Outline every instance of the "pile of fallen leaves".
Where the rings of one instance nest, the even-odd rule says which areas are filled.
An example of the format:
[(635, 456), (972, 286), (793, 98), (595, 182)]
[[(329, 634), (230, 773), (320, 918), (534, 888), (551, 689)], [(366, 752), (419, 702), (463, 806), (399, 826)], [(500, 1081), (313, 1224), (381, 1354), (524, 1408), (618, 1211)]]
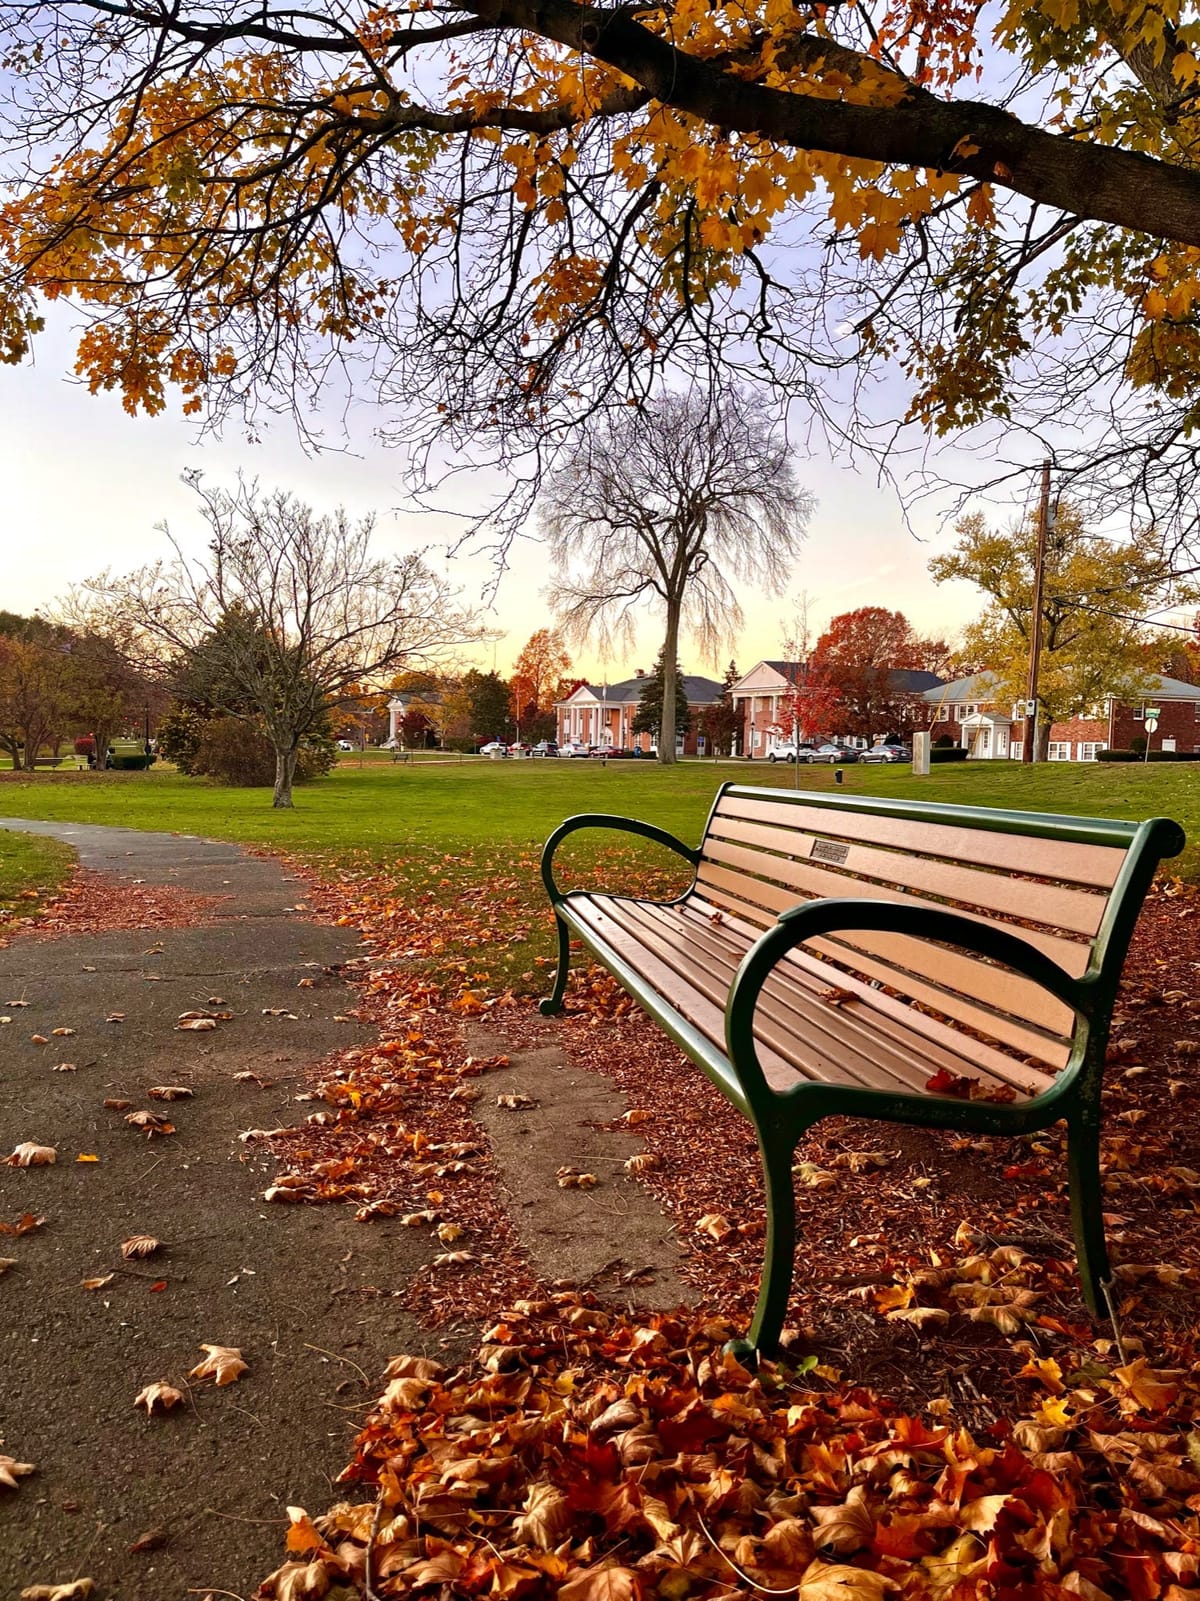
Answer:
[(397, 1357), (342, 1482), (373, 1487), (372, 1499), (343, 1502), (316, 1520), (293, 1507), (288, 1560), (258, 1592), (277, 1601), (312, 1601), (340, 1594), (482, 1596), (608, 1601), (657, 1596), (673, 1601), (751, 1591), (795, 1594), (799, 1601), (874, 1601), (886, 1595), (956, 1601), (985, 1594), (1014, 1601), (1102, 1601), (1113, 1596), (1186, 1601), (1200, 1569), (1200, 1437), (1179, 1410), (1179, 1378), (1153, 1373), (1144, 1362), (1053, 1380), (1059, 1391), (1034, 1419), (973, 1436), (951, 1420), (949, 1402), (934, 1403), (918, 1418), (822, 1369), (798, 1381), (770, 1363), (751, 1373), (722, 1351), (732, 1326), (659, 1315), (641, 1323), (606, 1313), (584, 1297), (563, 1295), (515, 1305), (489, 1330), (473, 1365), (450, 1373), (425, 1357)]
[[(11, 922), (4, 931), (10, 936), (19, 932), (22, 938), (46, 939), (114, 931), (195, 926), (205, 920), (210, 911), (226, 897), (199, 895), (174, 886), (144, 884), (120, 880), (78, 867), (65, 886), (61, 887), (47, 904), (37, 909), (35, 894), (29, 893), (34, 912), (28, 921)], [(8, 942), (1, 936), (0, 946)]]

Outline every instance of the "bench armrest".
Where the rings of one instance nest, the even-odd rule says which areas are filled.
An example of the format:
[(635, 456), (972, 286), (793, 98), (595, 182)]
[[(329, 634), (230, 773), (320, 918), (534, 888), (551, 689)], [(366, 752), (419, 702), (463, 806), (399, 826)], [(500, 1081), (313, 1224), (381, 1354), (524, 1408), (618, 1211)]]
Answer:
[(700, 858), (700, 848), (689, 846), (667, 831), (653, 824), (609, 814), (579, 814), (563, 822), (548, 838), (543, 849), (541, 860), (542, 879), (552, 904), (560, 902), (564, 897), (558, 886), (553, 874), (553, 859), (560, 843), (573, 832), (587, 828), (602, 828), (623, 831), (665, 846), (683, 857), (695, 867)]
[(945, 909), (854, 897), (813, 900), (785, 911), (745, 954), (733, 981), (726, 1007), (726, 1046), (742, 1082), (754, 1078), (759, 1095), (766, 1089), (753, 1040), (754, 1017), (761, 989), (777, 965), (797, 944), (841, 930), (892, 932), (961, 947), (1004, 964), (1041, 985), (1078, 1014), (1091, 1020), (1098, 1010), (1102, 988), (1097, 977), (1074, 978), (1050, 958), (1020, 936)]

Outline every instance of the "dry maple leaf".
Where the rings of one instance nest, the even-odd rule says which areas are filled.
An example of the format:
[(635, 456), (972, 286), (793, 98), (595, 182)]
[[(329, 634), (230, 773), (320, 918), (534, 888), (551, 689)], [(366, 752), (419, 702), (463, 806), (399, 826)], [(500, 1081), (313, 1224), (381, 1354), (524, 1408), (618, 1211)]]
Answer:
[(195, 1378), (213, 1377), (218, 1388), (232, 1383), (249, 1370), (249, 1366), (242, 1357), (240, 1349), (213, 1344), (202, 1343), (200, 1348), (209, 1354), (191, 1370), (189, 1376)]
[(156, 1409), (166, 1412), (175, 1406), (184, 1402), (186, 1398), (182, 1391), (164, 1382), (155, 1382), (145, 1386), (132, 1403), (136, 1406), (144, 1406), (148, 1415), (153, 1415)]
[(799, 1183), (805, 1187), (820, 1190), (836, 1187), (837, 1181), (833, 1173), (809, 1161), (800, 1161), (793, 1166), (792, 1173)]
[(111, 1272), (103, 1275), (86, 1278), (81, 1281), (81, 1288), (88, 1291), (93, 1291), (101, 1289), (110, 1283), (115, 1277), (115, 1273)]
[(612, 1565), (602, 1565), (581, 1570), (560, 1586), (557, 1592), (558, 1601), (630, 1601), (640, 1593), (638, 1574), (633, 1569)]
[(64, 1062), (52, 1065), (50, 1070), (53, 1072), (75, 1072), (77, 1069), (77, 1064), (68, 1062)]
[(148, 1096), (153, 1099), (165, 1101), (172, 1101), (194, 1097), (194, 1091), (188, 1087), (172, 1085), (151, 1086), (147, 1091)]
[(20, 1593), (20, 1601), (86, 1601), (94, 1593), (94, 1582), (89, 1576), (58, 1584), (38, 1584), (24, 1588)]
[(416, 1377), (430, 1383), (437, 1381), (446, 1371), (444, 1365), (430, 1358), (416, 1356), (409, 1354), (402, 1354), (390, 1359), (384, 1371), (384, 1378), (391, 1379), (401, 1377)]
[(46, 1220), (45, 1215), (36, 1215), (26, 1211), (13, 1225), (0, 1221), (0, 1235), (19, 1236), (28, 1233), (44, 1224)]
[(11, 1154), (5, 1160), (5, 1164), (20, 1167), (25, 1167), (55, 1164), (57, 1157), (56, 1148), (41, 1145), (28, 1141), (17, 1145)]
[(628, 1126), (633, 1127), (652, 1119), (654, 1115), (653, 1111), (642, 1109), (631, 1109), (623, 1115), (622, 1119)]
[(48, 1043), (48, 1037), (39, 1033), (36, 1033), (30, 1037), (32, 1043), (40, 1045)]
[(10, 1456), (0, 1454), (0, 1486), (12, 1489), (19, 1488), (18, 1479), (33, 1474), (36, 1470), (34, 1465), (17, 1461)]
[(108, 1013), (105, 1019), (105, 1023), (119, 1023), (125, 1021), (126, 1014), (119, 1012)]
[(535, 1546), (542, 1550), (549, 1551), (559, 1544), (569, 1529), (573, 1516), (570, 1500), (562, 1490), (549, 1483), (534, 1483), (528, 1488), (521, 1516), (516, 1519), (512, 1532), (514, 1541), (519, 1544)]
[(57, 1027), (52, 1030), (52, 1037), (60, 1038), (63, 1037), (73, 1037), (76, 1033), (76, 1029), (69, 1027)]
[(593, 1173), (580, 1172), (569, 1166), (564, 1166), (557, 1171), (557, 1181), (558, 1187), (566, 1189), (570, 1188), (587, 1189), (594, 1188), (599, 1181)]
[[(496, 1106), (508, 1109), (519, 1109), (532, 1108), (538, 1105), (537, 1101), (527, 1095), (516, 1093), (511, 1094), (504, 1094), (497, 1097)], [(459, 1094), (456, 1090), (455, 1095)]]
[(174, 1125), (157, 1115), (145, 1110), (140, 1110), (129, 1114), (125, 1118), (126, 1123), (146, 1133), (148, 1138), (158, 1135), (173, 1135), (176, 1131)]
[(704, 1234), (720, 1243), (734, 1233), (733, 1226), (728, 1219), (722, 1213), (707, 1213), (699, 1219), (695, 1226), (697, 1232)]
[(441, 1214), (435, 1210), (428, 1209), (421, 1211), (402, 1215), (399, 1220), (401, 1226), (410, 1227), (426, 1226), (437, 1223)]
[(324, 1561), (317, 1559), (309, 1563), (288, 1562), (268, 1576), (261, 1588), (266, 1593), (268, 1585), (276, 1601), (320, 1601), (329, 1591), (331, 1570)]
[(475, 1260), (473, 1253), (465, 1250), (459, 1250), (439, 1254), (434, 1257), (432, 1265), (436, 1267), (441, 1267), (464, 1264)]
[(866, 1501), (866, 1490), (862, 1485), (851, 1488), (845, 1502), (840, 1505), (813, 1509), (811, 1515), (817, 1527), (812, 1539), (817, 1546), (829, 1549), (840, 1555), (849, 1555), (870, 1543), (875, 1533), (876, 1519)]
[(438, 1239), (444, 1244), (452, 1244), (465, 1237), (467, 1231), (459, 1224), (451, 1222), (443, 1222), (436, 1229)]
[(842, 1564), (828, 1564), (817, 1558), (806, 1569), (795, 1592), (796, 1601), (882, 1601), (883, 1597), (899, 1588), (895, 1580), (875, 1572)]
[(949, 1312), (943, 1309), (923, 1306), (913, 1306), (894, 1310), (886, 1314), (889, 1321), (906, 1323), (920, 1329), (946, 1327), (949, 1323)]
[(157, 1238), (144, 1234), (137, 1234), (126, 1239), (120, 1246), (122, 1257), (128, 1260), (148, 1257), (161, 1248), (162, 1242)]
[(176, 1027), (177, 1031), (192, 1031), (199, 1032), (215, 1030), (218, 1026), (215, 1019), (205, 1016), (195, 1016), (189, 1017), (185, 1016), (177, 1022)]
[(138, 1554), (153, 1551), (159, 1549), (167, 1544), (170, 1538), (167, 1529), (156, 1528), (146, 1531), (127, 1547), (128, 1554)]
[(641, 1152), (627, 1159), (623, 1165), (626, 1172), (636, 1175), (659, 1166), (659, 1159), (655, 1154), (648, 1152)]
[(1139, 1408), (1151, 1411), (1162, 1411), (1178, 1396), (1180, 1385), (1151, 1370), (1145, 1357), (1140, 1355), (1131, 1363), (1113, 1370), (1114, 1375)]

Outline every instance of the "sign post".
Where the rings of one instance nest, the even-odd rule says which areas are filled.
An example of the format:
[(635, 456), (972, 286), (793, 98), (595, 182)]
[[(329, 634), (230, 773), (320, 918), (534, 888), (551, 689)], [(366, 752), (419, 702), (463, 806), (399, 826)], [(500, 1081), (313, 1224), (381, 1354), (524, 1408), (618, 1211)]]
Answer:
[(1147, 706), (1144, 724), (1146, 735), (1146, 745), (1144, 757), (1144, 761), (1148, 763), (1151, 742), (1150, 737), (1157, 729), (1160, 712), (1159, 706)]

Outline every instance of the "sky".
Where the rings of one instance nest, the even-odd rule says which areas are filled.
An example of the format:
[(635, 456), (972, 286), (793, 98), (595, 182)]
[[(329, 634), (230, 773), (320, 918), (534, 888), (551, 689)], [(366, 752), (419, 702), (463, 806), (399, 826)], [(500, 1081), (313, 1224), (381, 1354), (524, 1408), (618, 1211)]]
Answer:
[[(403, 459), (372, 438), (366, 406), (353, 413), (361, 433), (346, 450), (307, 455), (287, 418), (272, 418), (256, 442), (232, 425), (220, 440), (201, 439), (192, 423), (170, 409), (158, 418), (126, 416), (115, 394), (93, 396), (71, 379), (72, 347), (66, 326), (53, 323), (37, 346), (34, 364), (0, 367), (1, 467), (4, 492), (4, 531), (0, 538), (0, 608), (22, 612), (49, 607), (69, 586), (108, 567), (119, 572), (156, 559), (167, 550), (157, 526), (165, 521), (187, 549), (202, 551), (205, 531), (181, 474), (199, 468), (211, 484), (230, 484), (239, 470), (273, 488), (282, 485), (321, 511), (343, 505), (353, 516), (376, 514), (376, 547), (383, 554), (425, 547), (432, 564), (449, 575), (469, 604), (478, 604), (493, 572), (483, 558), (446, 558), (450, 521), (396, 509), (404, 503)], [(686, 670), (719, 675), (732, 655), (744, 672), (761, 658), (780, 656), (804, 594), (813, 640), (834, 614), (872, 603), (903, 611), (920, 633), (952, 636), (979, 608), (979, 595), (969, 584), (934, 585), (927, 572), (929, 558), (953, 543), (953, 530), (932, 510), (907, 528), (895, 494), (829, 457), (797, 455), (796, 476), (819, 502), (786, 596), (740, 595), (747, 622), (739, 638), (713, 663), (686, 642), (681, 653)], [(506, 671), (531, 631), (552, 621), (540, 595), (546, 576), (541, 547), (529, 538), (518, 543), (485, 622), (500, 636), (474, 655), (478, 666)], [(582, 676), (618, 679), (650, 664), (657, 648), (658, 620), (649, 605), (635, 648), (604, 659), (593, 645), (575, 650), (575, 666)], [(490, 486), (481, 474), (480, 495)]]

